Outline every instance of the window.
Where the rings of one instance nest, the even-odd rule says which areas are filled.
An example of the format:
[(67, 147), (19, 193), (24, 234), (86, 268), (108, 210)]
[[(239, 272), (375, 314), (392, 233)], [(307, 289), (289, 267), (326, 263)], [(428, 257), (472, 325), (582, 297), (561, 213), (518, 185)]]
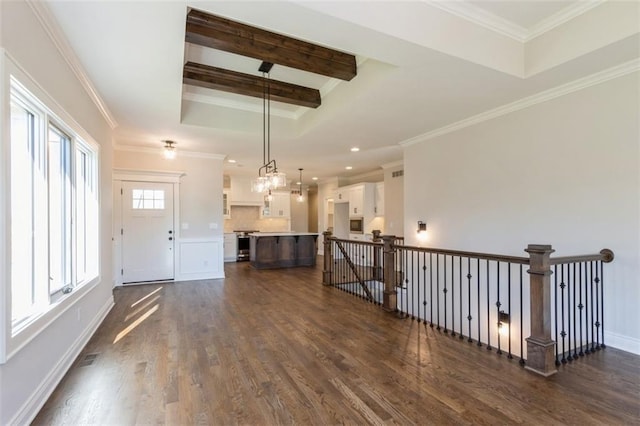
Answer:
[(132, 209), (148, 209), (163, 210), (164, 206), (165, 194), (163, 190), (132, 189)]
[(98, 276), (98, 235), (97, 150), (81, 139), (12, 77), (11, 82), (10, 115), (11, 136), (10, 147), (11, 170), (10, 174), (11, 246), (11, 314), (13, 335), (25, 328), (30, 322), (77, 287)]

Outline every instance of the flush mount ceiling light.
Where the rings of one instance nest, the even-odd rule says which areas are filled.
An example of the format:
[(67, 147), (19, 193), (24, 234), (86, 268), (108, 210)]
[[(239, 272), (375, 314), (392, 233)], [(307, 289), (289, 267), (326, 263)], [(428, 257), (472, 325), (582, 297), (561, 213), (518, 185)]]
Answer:
[(253, 192), (268, 193), (270, 194), (272, 190), (286, 186), (286, 175), (278, 171), (275, 159), (271, 159), (270, 154), (270, 85), (269, 72), (274, 64), (267, 62), (262, 62), (259, 68), (263, 75), (263, 164), (258, 171), (258, 177), (252, 181), (252, 185), (251, 189)]
[(357, 152), (361, 149), (357, 147), (353, 147), (349, 150), (352, 152)]
[(176, 142), (170, 140), (167, 140), (163, 141), (165, 145), (164, 146), (163, 154), (166, 159), (174, 159), (176, 156), (176, 150), (175, 148)]

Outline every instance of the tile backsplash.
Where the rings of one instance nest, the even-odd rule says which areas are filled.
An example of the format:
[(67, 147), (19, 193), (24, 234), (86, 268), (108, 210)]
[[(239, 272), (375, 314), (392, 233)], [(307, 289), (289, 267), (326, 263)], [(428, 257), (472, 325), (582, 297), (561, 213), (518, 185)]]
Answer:
[(260, 215), (259, 207), (255, 206), (231, 206), (230, 211), (231, 219), (224, 219), (224, 232), (228, 233), (237, 230), (258, 230), (262, 232), (281, 232), (290, 230), (290, 220), (279, 218), (261, 218)]

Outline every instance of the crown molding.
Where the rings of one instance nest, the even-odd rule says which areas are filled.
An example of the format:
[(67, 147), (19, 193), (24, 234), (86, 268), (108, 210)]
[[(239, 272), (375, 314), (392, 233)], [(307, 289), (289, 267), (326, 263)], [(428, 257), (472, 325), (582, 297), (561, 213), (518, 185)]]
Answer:
[(598, 6), (608, 0), (598, 0), (578, 1), (571, 4), (545, 19), (528, 29), (496, 15), (482, 8), (463, 1), (424, 0), (430, 5), (447, 12), (485, 28), (523, 43), (531, 40), (541, 35)]
[(53, 43), (78, 79), (81, 84), (104, 118), (112, 129), (116, 128), (118, 124), (105, 103), (94, 86), (63, 33), (59, 25), (44, 2), (36, 0), (26, 0), (26, 2), (34, 13), (48, 36)]
[[(141, 153), (162, 155), (162, 145), (157, 148), (140, 146), (126, 145), (114, 145), (114, 150), (126, 152), (134, 152)], [(177, 156), (192, 158), (197, 158), (210, 159), (221, 160), (223, 161), (226, 157), (226, 155), (207, 153), (192, 151), (187, 151), (176, 149)]]
[(588, 1), (583, 1), (575, 2), (571, 4), (552, 15), (541, 21), (529, 29), (528, 33), (524, 41), (527, 42), (563, 24), (577, 17), (606, 2), (608, 0), (592, 0)]
[(536, 94), (508, 104), (487, 111), (425, 133), (398, 143), (404, 147), (410, 146), (419, 143), (489, 120), (541, 103), (602, 83), (635, 72), (640, 71), (640, 59), (636, 59), (574, 81)]
[(500, 17), (486, 10), (472, 4), (461, 1), (443, 1), (425, 0), (430, 5), (480, 26), (520, 42), (524, 41), (528, 35), (527, 29), (510, 21)]

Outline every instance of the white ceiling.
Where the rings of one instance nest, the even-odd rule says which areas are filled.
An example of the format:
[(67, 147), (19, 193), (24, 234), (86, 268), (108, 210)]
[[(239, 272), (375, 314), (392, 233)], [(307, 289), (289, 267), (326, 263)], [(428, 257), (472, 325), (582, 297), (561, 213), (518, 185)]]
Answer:
[[(604, 19), (590, 37), (582, 38), (581, 16), (612, 6), (602, 2), (560, 1), (385, 2), (233, 1), (101, 1), (71, 2), (54, 0), (46, 3), (79, 61), (115, 121), (116, 146), (125, 149), (161, 148), (161, 139), (176, 140), (179, 152), (218, 154), (236, 160), (236, 164), (224, 163), (227, 174), (255, 174), (262, 163), (262, 100), (182, 84), (182, 65), (189, 60), (255, 74), (260, 61), (184, 43), (186, 13), (190, 7), (357, 55), (358, 75), (349, 83), (275, 65), (270, 77), (320, 89), (323, 103), (317, 110), (272, 102), (271, 139), (273, 156), (282, 170), (295, 179), (299, 167), (304, 168), (304, 181), (315, 175), (322, 179), (335, 176), (348, 177), (380, 170), (381, 165), (403, 159), (400, 143), (467, 118), (637, 58), (639, 54), (637, 30), (627, 33)], [(592, 29), (599, 14), (587, 22)], [(351, 146), (361, 147), (358, 153), (349, 152)], [(573, 36), (582, 42), (566, 41)]]

